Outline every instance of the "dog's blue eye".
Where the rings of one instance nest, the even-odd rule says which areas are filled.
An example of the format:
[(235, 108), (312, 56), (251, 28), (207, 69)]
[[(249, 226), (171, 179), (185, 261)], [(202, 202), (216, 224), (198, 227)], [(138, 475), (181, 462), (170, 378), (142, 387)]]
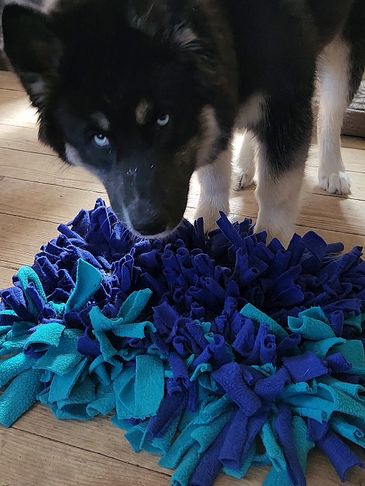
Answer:
[(108, 137), (102, 133), (100, 133), (95, 135), (94, 134), (93, 141), (97, 148), (106, 148), (110, 147), (110, 142)]
[(170, 119), (170, 115), (168, 114), (166, 114), (161, 116), (157, 119), (157, 123), (161, 128), (166, 127), (169, 123)]

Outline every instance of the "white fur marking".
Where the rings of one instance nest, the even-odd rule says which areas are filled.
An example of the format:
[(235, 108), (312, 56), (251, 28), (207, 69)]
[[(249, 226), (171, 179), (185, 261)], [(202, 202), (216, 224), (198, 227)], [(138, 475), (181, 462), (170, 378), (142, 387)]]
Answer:
[(333, 42), (326, 47), (320, 57), (318, 65), (319, 71), (319, 95), (318, 138), (320, 159), (319, 182), (321, 188), (332, 194), (350, 194), (350, 182), (342, 159), (340, 135), (344, 117), (349, 100), (349, 60), (350, 50), (347, 44), (340, 38), (336, 38)]
[(246, 131), (243, 135), (241, 142), (241, 146), (237, 157), (233, 164), (233, 189), (237, 191), (250, 187), (253, 184), (256, 171), (255, 158), (256, 145), (255, 141), (255, 137), (252, 132)]
[(196, 214), (196, 218), (204, 217), (204, 222), (205, 230), (210, 231), (216, 227), (216, 223), (219, 218), (219, 212), (224, 211), (227, 215), (229, 212), (229, 197), (231, 182), (231, 149), (221, 153), (216, 161), (210, 164), (205, 165), (198, 170), (198, 176), (201, 187), (200, 192), (200, 197)]
[(84, 167), (84, 164), (76, 148), (71, 145), (67, 143), (65, 145), (65, 151), (66, 157), (69, 163), (75, 166), (79, 166)]
[(266, 155), (263, 148), (258, 149), (259, 162), (258, 167), (258, 184), (256, 192), (256, 196), (259, 206), (259, 211), (257, 223), (255, 229), (256, 232), (267, 231), (270, 239), (277, 237), (283, 244), (287, 244), (295, 231), (295, 224), (300, 205), (304, 176), (304, 163), (297, 168), (285, 173), (274, 179), (269, 169), (270, 165), (266, 160)]

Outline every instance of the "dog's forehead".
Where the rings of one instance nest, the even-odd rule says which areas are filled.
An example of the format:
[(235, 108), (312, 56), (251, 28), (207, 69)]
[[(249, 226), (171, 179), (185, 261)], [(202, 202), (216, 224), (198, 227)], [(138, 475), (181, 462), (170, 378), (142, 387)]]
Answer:
[[(147, 124), (150, 115), (154, 108), (154, 103), (151, 99), (141, 96), (138, 101), (131, 104), (130, 108), (137, 124), (143, 126)], [(101, 131), (106, 132), (110, 131), (112, 128), (112, 117), (106, 115), (107, 111), (106, 109), (105, 113), (101, 111), (96, 111), (90, 114), (90, 119)]]

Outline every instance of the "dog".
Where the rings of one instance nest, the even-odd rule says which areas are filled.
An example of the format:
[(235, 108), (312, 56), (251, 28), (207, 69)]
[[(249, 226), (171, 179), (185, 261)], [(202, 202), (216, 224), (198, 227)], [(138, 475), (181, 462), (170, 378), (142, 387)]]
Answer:
[(39, 114), (39, 138), (69, 164), (86, 167), (104, 183), (115, 212), (135, 235), (145, 238), (167, 237), (180, 223), (186, 210), (190, 179), (196, 170), (202, 188), (196, 216), (204, 218), (207, 231), (214, 227), (220, 211), (228, 213), (231, 183), (232, 137), (237, 130), (246, 132), (245, 141), (234, 174), (234, 187), (241, 190), (252, 183), (257, 160), (257, 197), (259, 208), (256, 231), (266, 230), (271, 237), (288, 238), (294, 231), (305, 167), (314, 123), (313, 100), (317, 84), (319, 93), (318, 136), (320, 158), (319, 181), (321, 187), (331, 193), (349, 194), (350, 182), (340, 154), (340, 133), (345, 112), (360, 84), (365, 64), (365, 2), (361, 0), (79, 0), (50, 0), (41, 12), (19, 5), (7, 5), (2, 18), (6, 54)]

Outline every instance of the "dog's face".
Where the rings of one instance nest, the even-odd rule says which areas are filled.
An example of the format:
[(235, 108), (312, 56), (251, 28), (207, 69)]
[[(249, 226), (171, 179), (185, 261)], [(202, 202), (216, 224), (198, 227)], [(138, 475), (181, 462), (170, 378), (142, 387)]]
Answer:
[(162, 236), (173, 230), (180, 222), (186, 208), (190, 178), (198, 163), (207, 163), (220, 133), (209, 102), (209, 90), (202, 78), (202, 58), (199, 45), (189, 29), (177, 30), (168, 38), (157, 38), (131, 25), (126, 19), (128, 13), (118, 0), (107, 7), (105, 2), (90, 2), (91, 10), (75, 9), (49, 18), (18, 6), (6, 7), (3, 18), (5, 49), (13, 66), (18, 73), (40, 115), (40, 139), (55, 149), (67, 163), (84, 166), (96, 174), (106, 187), (113, 208), (119, 217), (127, 223), (134, 233), (148, 237)]

